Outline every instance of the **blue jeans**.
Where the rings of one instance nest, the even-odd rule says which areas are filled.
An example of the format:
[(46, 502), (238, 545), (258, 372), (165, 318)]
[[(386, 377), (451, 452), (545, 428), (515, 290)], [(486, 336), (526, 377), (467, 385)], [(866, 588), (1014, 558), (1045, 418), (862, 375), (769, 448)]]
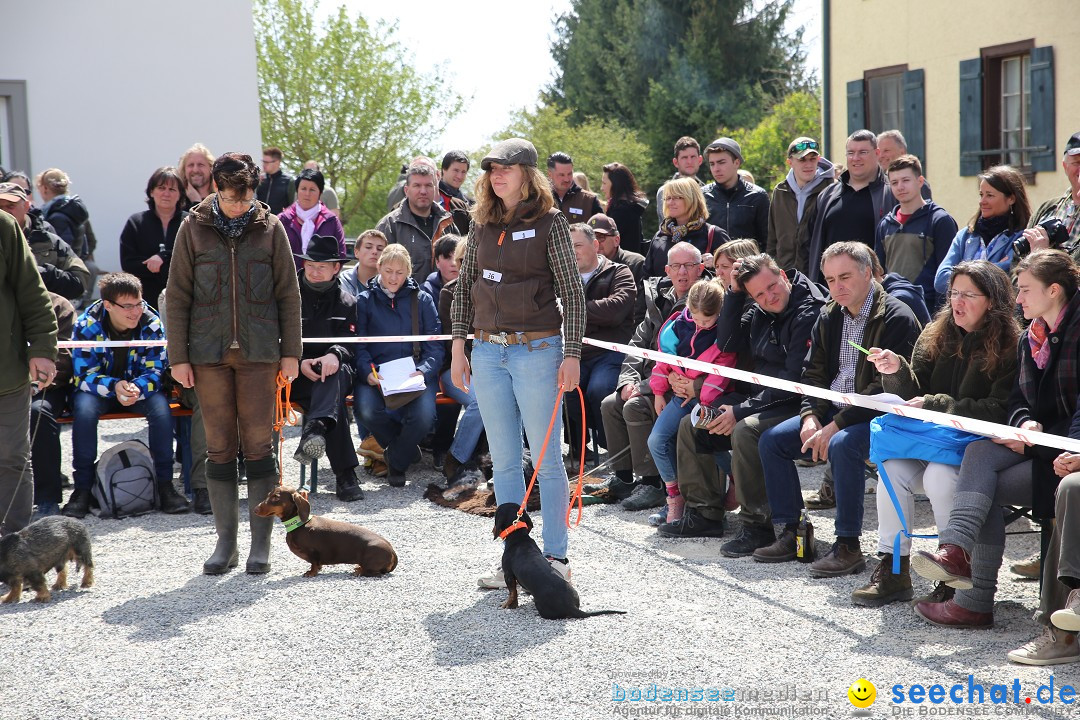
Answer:
[(449, 452), (461, 463), (467, 463), (471, 458), (481, 435), (484, 431), (484, 426), (474, 388), (471, 385), (466, 393), (453, 385), (449, 368), (441, 375), (441, 381), (444, 394), (450, 397), (459, 403), (463, 409)]
[[(773, 521), (777, 524), (792, 524), (798, 522), (799, 513), (804, 508), (798, 472), (793, 461), (798, 458), (810, 458), (810, 452), (802, 453), (800, 434), (802, 419), (796, 416), (762, 432), (759, 442), (759, 450)], [(861, 423), (839, 430), (832, 438), (829, 445), (828, 458), (835, 486), (836, 502), (835, 534), (841, 537), (857, 537), (861, 535), (864, 510), (865, 480), (864, 467), (869, 454), (870, 423)], [(831, 415), (821, 421), (823, 425), (831, 421)]]
[(438, 391), (437, 378), (425, 376), (426, 389), (423, 395), (396, 410), (387, 410), (380, 390), (367, 384), (364, 374), (354, 387), (354, 402), (363, 424), (384, 449), (385, 460), (391, 469), (402, 472), (406, 471), (414, 461), (417, 448), (420, 442), (434, 427), (436, 413), (435, 406), (435, 397)]
[(94, 482), (94, 464), (97, 459), (97, 429), (99, 417), (104, 414), (118, 412), (129, 412), (143, 415), (147, 420), (149, 428), (149, 449), (153, 458), (158, 483), (172, 482), (173, 460), (173, 421), (168, 400), (162, 392), (156, 392), (145, 398), (125, 407), (114, 397), (102, 397), (77, 389), (72, 395), (72, 438), (74, 471), (73, 480), (75, 489), (90, 490)]
[[(525, 486), (522, 458), (523, 446), (521, 429), (524, 424), (534, 462), (538, 458), (552, 414), (560, 400), (558, 389), (558, 369), (563, 357), (561, 335), (532, 341), (527, 345), (511, 345), (504, 347), (488, 342), (474, 343), (472, 355), (472, 380), (492, 457), (494, 487), (497, 503), (519, 503), (524, 499)], [(561, 454), (561, 413), (556, 413), (554, 426), (538, 474), (543, 523), (542, 530), (544, 554), (561, 559), (567, 557), (567, 531), (565, 515), (569, 502), (568, 482)]]
[(686, 400), (672, 395), (656, 420), (648, 438), (649, 449), (661, 477), (666, 482), (675, 482), (677, 478), (676, 455), (676, 443), (680, 421), (688, 415), (696, 404), (695, 400)]
[[(606, 397), (614, 392), (625, 355), (604, 350), (600, 355), (580, 362), (580, 386), (584, 397), (586, 412), (586, 426), (596, 431), (599, 446), (606, 448), (607, 444), (601, 412), (601, 404)], [(578, 445), (581, 441), (580, 402), (577, 391), (564, 395), (567, 412), (571, 448), (579, 451)], [(572, 457), (577, 456), (575, 451)]]

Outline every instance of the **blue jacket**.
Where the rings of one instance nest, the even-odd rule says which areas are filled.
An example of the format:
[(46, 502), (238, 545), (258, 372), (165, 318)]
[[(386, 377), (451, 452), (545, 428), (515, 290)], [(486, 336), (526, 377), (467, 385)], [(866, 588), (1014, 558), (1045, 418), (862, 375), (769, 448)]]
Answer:
[[(393, 299), (389, 297), (380, 285), (377, 275), (358, 296), (356, 306), (358, 336), (412, 336), (412, 303), (418, 303), (419, 313), (419, 332), (423, 335), (436, 335), (441, 333), (441, 326), (435, 304), (430, 295), (423, 291), (413, 278), (409, 278)], [(356, 366), (359, 377), (365, 377), (370, 373), (372, 364), (376, 365), (412, 355), (413, 342), (381, 342), (377, 343), (359, 343), (356, 348)], [(436, 382), (445, 351), (442, 341), (427, 341), (421, 343), (421, 356), (417, 363), (418, 369), (422, 371), (429, 386)]]
[(994, 238), (988, 246), (984, 245), (982, 239), (967, 227), (963, 227), (957, 233), (950, 246), (946, 256), (937, 269), (934, 282), (935, 289), (940, 295), (947, 291), (953, 267), (963, 261), (983, 259), (993, 262), (1008, 274), (1013, 254), (1013, 242), (1023, 233), (1023, 229), (1002, 232)]
[[(122, 377), (113, 377), (112, 368), (116, 355), (124, 352), (124, 348), (78, 348), (72, 350), (73, 373), (78, 390), (91, 393), (101, 397), (116, 397), (115, 385), (122, 379), (133, 383), (141, 389), (143, 399), (160, 390), (161, 375), (167, 364), (165, 346), (134, 346), (126, 349), (127, 365)], [(73, 332), (72, 339), (77, 341), (98, 340), (110, 340), (104, 325), (106, 312), (102, 300), (97, 300), (78, 317)], [(159, 316), (147, 306), (132, 336), (132, 340), (164, 340), (166, 336)]]
[(923, 291), (921, 287), (912, 283), (897, 273), (890, 273), (881, 278), (881, 284), (887, 293), (907, 305), (923, 327), (932, 320), (924, 298)]
[(947, 254), (951, 242), (957, 231), (957, 223), (945, 210), (932, 201), (928, 201), (911, 215), (905, 224), (901, 225), (896, 216), (899, 205), (881, 219), (876, 230), (875, 249), (887, 273), (897, 272), (912, 282), (922, 287), (926, 304), (932, 313), (937, 309), (944, 298), (939, 298), (935, 288), (935, 273)]

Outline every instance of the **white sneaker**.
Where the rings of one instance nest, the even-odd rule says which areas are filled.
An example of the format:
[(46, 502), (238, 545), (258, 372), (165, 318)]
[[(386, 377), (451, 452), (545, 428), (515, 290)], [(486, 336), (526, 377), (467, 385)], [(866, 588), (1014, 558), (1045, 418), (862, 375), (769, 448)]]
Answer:
[(1051, 616), (1051, 623), (1056, 627), (1066, 631), (1075, 632), (1080, 631), (1080, 589), (1073, 589), (1068, 596), (1065, 608), (1055, 611)]
[(477, 581), (478, 586), (483, 589), (504, 589), (507, 587), (501, 566), (496, 567), (493, 571), (486, 575), (479, 577)]
[(572, 584), (572, 571), (568, 562), (560, 562), (551, 557), (546, 556), (546, 558), (554, 569), (559, 573), (561, 577), (569, 583)]

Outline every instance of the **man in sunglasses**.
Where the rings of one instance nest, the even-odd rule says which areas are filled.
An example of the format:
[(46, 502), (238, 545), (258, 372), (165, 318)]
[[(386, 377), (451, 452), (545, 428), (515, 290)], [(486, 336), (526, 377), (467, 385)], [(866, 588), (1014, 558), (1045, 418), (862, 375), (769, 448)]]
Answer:
[[(168, 399), (161, 389), (161, 378), (166, 362), (164, 347), (138, 344), (127, 347), (94, 347), (73, 349), (72, 358), (75, 389), (72, 400), (73, 414), (72, 436), (74, 475), (74, 490), (63, 510), (65, 516), (83, 518), (89, 511), (97, 454), (97, 427), (100, 416), (112, 412), (132, 412), (146, 416), (149, 427), (149, 448), (154, 460), (161, 511), (168, 513), (184, 513), (190, 510), (187, 500), (173, 487), (173, 423)], [(159, 341), (165, 339), (161, 318), (142, 300), (142, 281), (129, 273), (109, 273), (98, 282), (101, 300), (94, 302), (76, 321), (72, 339), (78, 341)]]
[(817, 196), (834, 182), (834, 165), (822, 156), (820, 144), (812, 137), (796, 137), (788, 146), (786, 162), (790, 169), (785, 179), (778, 183), (773, 190), (769, 212), (766, 251), (783, 268), (794, 268), (805, 274), (808, 269), (808, 251), (810, 229), (816, 209)]

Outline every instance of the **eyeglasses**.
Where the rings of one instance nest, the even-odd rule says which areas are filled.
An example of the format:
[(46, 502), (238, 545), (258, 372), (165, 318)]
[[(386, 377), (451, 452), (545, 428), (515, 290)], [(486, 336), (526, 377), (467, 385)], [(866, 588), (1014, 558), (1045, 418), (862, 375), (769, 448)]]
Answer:
[(972, 301), (978, 298), (982, 298), (986, 297), (985, 295), (971, 292), (952, 290), (947, 293), (948, 299), (953, 300), (962, 299), (966, 301)]
[(137, 303), (124, 304), (112, 302), (110, 304), (124, 311), (130, 311), (139, 308), (144, 308), (146, 305), (146, 301), (143, 300)]
[(686, 269), (688, 272), (692, 269), (701, 265), (703, 263), (697, 262), (690, 262), (686, 263), (680, 263), (668, 264), (667, 267), (676, 272)]
[(871, 154), (874, 151), (866, 149), (855, 151), (846, 151), (846, 158), (865, 157)]
[(218, 194), (218, 200), (219, 204), (226, 205), (230, 205), (236, 207), (253, 204), (254, 200), (254, 197), (246, 198), (229, 198)]
[(789, 149), (789, 155), (794, 153), (801, 152), (808, 149), (811, 150), (818, 150), (819, 146), (816, 141), (803, 141), (798, 143), (797, 143)]

